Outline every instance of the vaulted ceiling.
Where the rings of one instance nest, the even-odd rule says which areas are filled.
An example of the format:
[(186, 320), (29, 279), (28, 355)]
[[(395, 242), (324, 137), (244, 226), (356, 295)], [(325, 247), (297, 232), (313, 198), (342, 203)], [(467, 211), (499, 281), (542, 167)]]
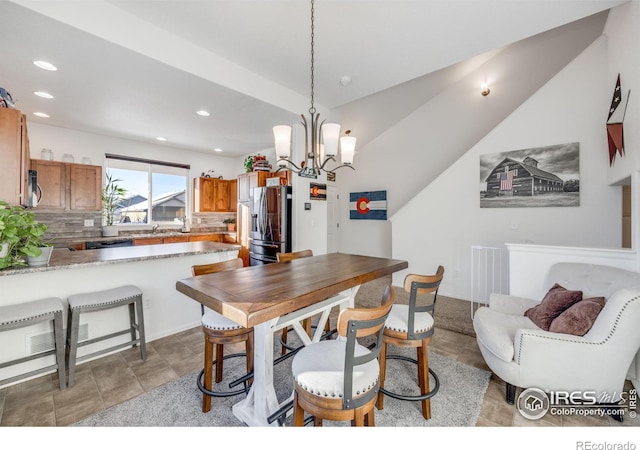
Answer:
[[(158, 135), (168, 138), (163, 145), (205, 152), (221, 147), (223, 156), (238, 156), (272, 147), (272, 125), (296, 122), (310, 107), (310, 2), (298, 0), (186, 0), (126, 1), (0, 0), (0, 85), (12, 93), (17, 107), (29, 115), (29, 121), (153, 143)], [(440, 88), (457, 75), (455, 68), (485, 60), (497, 51), (522, 40), (616, 6), (623, 1), (528, 0), (496, 1), (427, 0), (423, 1), (387, 0), (317, 0), (315, 4), (315, 104), (323, 116), (340, 118), (342, 112), (372, 96), (413, 83), (421, 85), (423, 90)], [(54, 73), (34, 67), (32, 60), (48, 60), (60, 69)], [(56, 98), (48, 100), (34, 96), (33, 91), (47, 91)], [(37, 110), (51, 115), (45, 120), (31, 114)], [(202, 118), (195, 112), (204, 108), (211, 116)], [(352, 81), (345, 86), (339, 82), (345, 75)], [(406, 101), (421, 101), (410, 94)]]

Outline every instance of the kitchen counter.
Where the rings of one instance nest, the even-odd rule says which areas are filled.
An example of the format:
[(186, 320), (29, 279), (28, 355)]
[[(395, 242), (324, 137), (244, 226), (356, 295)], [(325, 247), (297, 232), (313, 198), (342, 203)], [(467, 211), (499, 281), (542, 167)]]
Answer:
[[(71, 251), (67, 249), (55, 249), (49, 266), (40, 268), (25, 267), (0, 271), (0, 306), (25, 302), (50, 297), (59, 297), (64, 303), (72, 295), (103, 290), (131, 284), (143, 290), (144, 322), (147, 342), (202, 325), (200, 304), (176, 290), (175, 285), (177, 281), (191, 276), (192, 266), (217, 262), (237, 258), (239, 245), (203, 241), (184, 243), (162, 244), (79, 251)], [(0, 334), (0, 344), (3, 360), (19, 359), (31, 354), (31, 343), (51, 334), (50, 324), (45, 321), (25, 327)], [(128, 308), (124, 307), (87, 314), (81, 326), (86, 328), (87, 336), (92, 336), (96, 329), (102, 334), (117, 333), (128, 321)], [(31, 369), (44, 368), (54, 363), (52, 355), (40, 359), (0, 369), (0, 379), (10, 378)], [(93, 343), (78, 349), (79, 357), (94, 351), (99, 351), (126, 341), (128, 336), (122, 335), (103, 342)]]
[(117, 236), (111, 237), (96, 236), (90, 237), (85, 236), (79, 237), (58, 237), (51, 240), (55, 247), (64, 247), (76, 244), (82, 244), (88, 242), (109, 242), (130, 239), (163, 238), (169, 237), (194, 236), (198, 236), (214, 234), (227, 235), (231, 235), (235, 236), (236, 232), (229, 232), (225, 230), (223, 231), (193, 231), (189, 232), (169, 231), (138, 233), (122, 233)]
[(82, 266), (91, 266), (138, 261), (142, 261), (182, 256), (237, 251), (241, 249), (239, 245), (201, 241), (195, 242), (123, 247), (104, 249), (77, 251), (71, 251), (67, 249), (59, 248), (54, 249), (48, 266), (40, 267), (33, 267), (25, 266), (16, 268), (0, 270), (0, 277), (11, 275), (59, 270), (72, 269)]

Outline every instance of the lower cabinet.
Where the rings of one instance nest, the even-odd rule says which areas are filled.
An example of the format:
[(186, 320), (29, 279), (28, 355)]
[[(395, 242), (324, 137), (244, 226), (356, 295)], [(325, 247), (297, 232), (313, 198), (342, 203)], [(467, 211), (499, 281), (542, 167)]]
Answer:
[(222, 242), (223, 240), (222, 234), (208, 234), (204, 235), (194, 235), (189, 237), (189, 242), (201, 241)]
[[(163, 237), (138, 238), (133, 241), (134, 245), (147, 245), (164, 244), (186, 242), (206, 241), (217, 242), (223, 242), (223, 236), (228, 236), (218, 233), (216, 234), (188, 235)], [(235, 243), (235, 237), (233, 241), (227, 243)]]
[(153, 238), (142, 238), (134, 239), (133, 243), (134, 243), (135, 246), (142, 245), (146, 245), (163, 244), (165, 240), (161, 237), (155, 237)]
[(167, 244), (168, 243), (175, 243), (188, 242), (189, 240), (189, 236), (173, 236), (171, 237), (165, 237), (163, 243)]

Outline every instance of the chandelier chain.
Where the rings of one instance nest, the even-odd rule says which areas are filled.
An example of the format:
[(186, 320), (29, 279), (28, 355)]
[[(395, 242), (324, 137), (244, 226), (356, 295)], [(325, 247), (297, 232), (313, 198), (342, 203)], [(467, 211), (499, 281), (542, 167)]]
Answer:
[(311, 0), (311, 106), (309, 110), (310, 114), (315, 114), (316, 110), (314, 104), (314, 80), (314, 58), (315, 54), (314, 49), (314, 18), (315, 20), (314, 11), (315, 13), (314, 6), (314, 0)]

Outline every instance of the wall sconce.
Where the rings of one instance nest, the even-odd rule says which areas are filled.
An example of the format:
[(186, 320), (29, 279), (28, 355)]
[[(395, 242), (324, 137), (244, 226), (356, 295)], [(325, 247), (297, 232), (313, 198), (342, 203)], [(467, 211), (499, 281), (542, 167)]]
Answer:
[(485, 83), (480, 87), (482, 88), (481, 95), (483, 96), (487, 96), (490, 94), (490, 90), (487, 84)]

